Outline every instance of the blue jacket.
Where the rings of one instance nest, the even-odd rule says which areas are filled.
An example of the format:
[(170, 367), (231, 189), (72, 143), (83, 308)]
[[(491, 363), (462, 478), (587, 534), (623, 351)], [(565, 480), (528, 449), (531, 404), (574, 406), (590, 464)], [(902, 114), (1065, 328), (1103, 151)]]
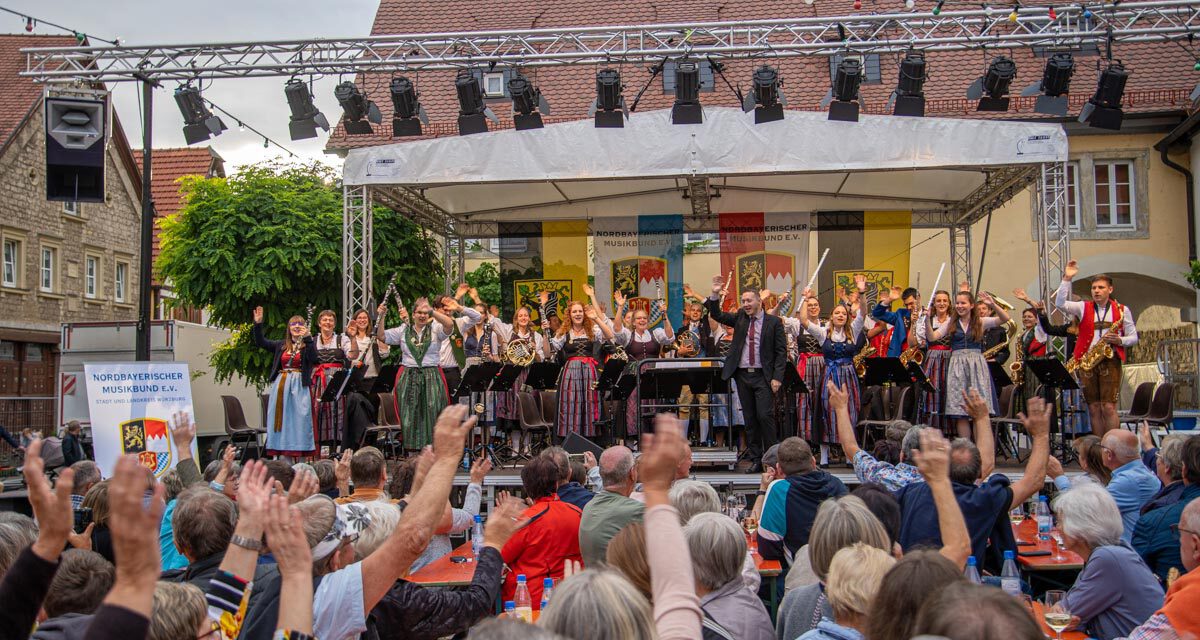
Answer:
[(874, 307), (871, 316), (877, 320), (887, 323), (894, 328), (888, 348), (887, 357), (898, 357), (903, 351), (910, 319), (912, 313), (906, 308), (902, 308), (896, 311), (891, 311), (887, 305), (880, 303)]
[(1140, 518), (1135, 527), (1131, 545), (1165, 585), (1167, 574), (1172, 567), (1177, 568), (1181, 573), (1186, 571), (1181, 560), (1180, 543), (1169, 527), (1179, 523), (1182, 512), (1188, 503), (1200, 495), (1200, 485), (1186, 485), (1178, 502), (1148, 512)]
[(577, 507), (583, 509), (591, 499), (595, 497), (595, 494), (577, 482), (569, 482), (557, 488), (557, 492), (559, 499)]

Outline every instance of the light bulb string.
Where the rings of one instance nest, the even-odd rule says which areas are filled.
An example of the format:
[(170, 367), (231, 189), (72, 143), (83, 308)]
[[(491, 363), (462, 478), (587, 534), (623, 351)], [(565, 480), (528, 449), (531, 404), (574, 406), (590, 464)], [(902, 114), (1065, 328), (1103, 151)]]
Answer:
[(209, 107), (234, 120), (242, 127), (262, 137), (264, 141), (264, 148), (272, 144), (288, 154), (290, 158), (297, 155), (289, 149), (251, 125), (246, 122), (246, 120), (235, 115), (213, 102), (207, 98), (202, 98)]

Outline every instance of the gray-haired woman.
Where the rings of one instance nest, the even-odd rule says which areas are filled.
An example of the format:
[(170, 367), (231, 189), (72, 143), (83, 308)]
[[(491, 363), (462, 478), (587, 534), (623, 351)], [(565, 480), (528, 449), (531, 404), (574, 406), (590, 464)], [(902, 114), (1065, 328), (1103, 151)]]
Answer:
[[(679, 513), (681, 524), (686, 526), (693, 516), (702, 513), (721, 513), (720, 497), (711, 485), (704, 481), (683, 479), (675, 482), (669, 492), (669, 500)], [(761, 578), (752, 554), (747, 548), (742, 566), (741, 573), (744, 584), (753, 592), (757, 592), (761, 584)]]
[(1082, 556), (1086, 564), (1066, 597), (1066, 609), (1079, 620), (1079, 627), (1100, 640), (1125, 637), (1163, 605), (1163, 592), (1154, 575), (1135, 551), (1120, 541), (1123, 529), (1120, 510), (1106, 489), (1092, 482), (1077, 482), (1069, 491), (1059, 494), (1054, 503), (1065, 547)]
[(774, 632), (769, 615), (755, 592), (747, 588), (741, 577), (741, 567), (746, 554), (746, 540), (740, 526), (730, 518), (717, 513), (701, 513), (694, 516), (684, 529), (695, 575), (696, 590), (702, 607), (710, 617), (730, 632), (733, 637), (748, 640), (774, 640)]

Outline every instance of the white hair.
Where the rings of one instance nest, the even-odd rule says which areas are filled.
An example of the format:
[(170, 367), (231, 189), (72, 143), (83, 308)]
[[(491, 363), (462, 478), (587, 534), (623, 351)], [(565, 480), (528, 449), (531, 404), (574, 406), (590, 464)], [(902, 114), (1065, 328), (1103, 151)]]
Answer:
[(739, 579), (747, 551), (746, 538), (741, 528), (733, 519), (718, 513), (701, 513), (695, 515), (684, 528), (684, 534), (688, 545), (697, 583), (710, 590), (716, 590), (733, 580)]
[(386, 499), (381, 499), (358, 503), (367, 510), (371, 518), (370, 525), (361, 532), (358, 538), (353, 544), (356, 560), (361, 561), (370, 555), (384, 543), (391, 535), (399, 522), (401, 513), (399, 508)]
[(706, 482), (685, 479), (676, 481), (671, 487), (668, 495), (670, 503), (678, 511), (681, 525), (685, 525), (697, 514), (708, 512), (718, 513), (721, 509), (720, 499), (714, 488)]
[(1071, 489), (1058, 495), (1052, 504), (1060, 522), (1060, 527), (1065, 535), (1080, 540), (1093, 549), (1100, 547), (1119, 544), (1123, 531), (1123, 521), (1118, 507), (1107, 489), (1094, 482), (1081, 479), (1074, 481)]

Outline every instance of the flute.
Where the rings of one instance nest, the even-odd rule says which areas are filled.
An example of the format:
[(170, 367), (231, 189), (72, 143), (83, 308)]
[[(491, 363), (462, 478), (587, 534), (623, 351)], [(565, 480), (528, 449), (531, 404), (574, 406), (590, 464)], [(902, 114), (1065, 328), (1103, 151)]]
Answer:
[(934, 284), (933, 290), (929, 299), (929, 304), (923, 307), (921, 315), (926, 315), (928, 309), (931, 309), (933, 304), (933, 300), (937, 293), (944, 271), (946, 264), (944, 261), (940, 268)]
[(721, 307), (724, 307), (725, 300), (733, 280), (734, 271), (731, 269), (725, 281), (723, 289), (721, 291), (720, 297)]
[(829, 252), (829, 248), (826, 248), (822, 255), (805, 288), (806, 291), (812, 288), (816, 281), (817, 276), (826, 259)]

